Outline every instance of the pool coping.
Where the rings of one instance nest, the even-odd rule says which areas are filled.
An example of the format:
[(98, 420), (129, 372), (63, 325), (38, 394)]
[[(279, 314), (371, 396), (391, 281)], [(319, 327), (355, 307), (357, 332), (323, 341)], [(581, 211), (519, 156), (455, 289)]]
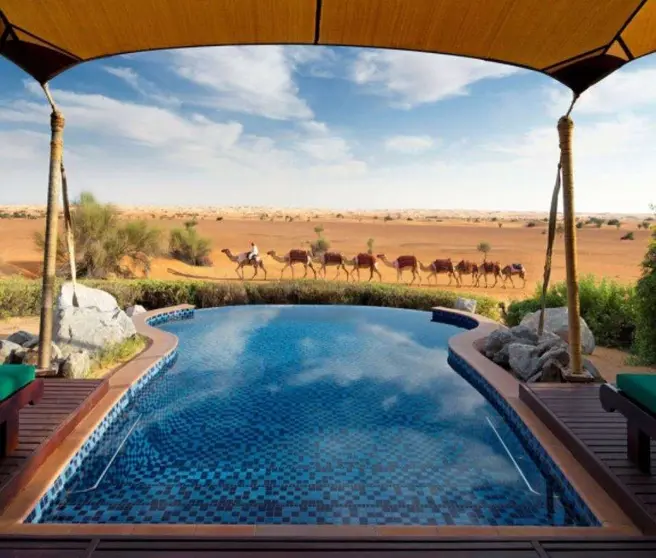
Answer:
[(519, 381), (480, 353), (477, 346), (490, 332), (503, 326), (482, 316), (439, 307), (433, 309), (433, 315), (445, 322), (463, 326), (469, 329), (449, 339), (449, 350), (486, 380), (517, 414), (561, 471), (567, 480), (600, 522), (600, 526), (584, 527), (456, 526), (417, 526), (279, 525), (108, 524), (82, 524), (24, 523), (32, 510), (48, 492), (73, 459), (82, 453), (91, 435), (96, 432), (111, 412), (121, 412), (120, 404), (133, 390), (142, 388), (150, 378), (167, 367), (175, 355), (178, 341), (176, 336), (152, 326), (170, 320), (193, 316), (194, 306), (180, 305), (148, 312), (133, 317), (137, 332), (149, 338), (151, 343), (142, 353), (118, 369), (108, 378), (109, 388), (107, 393), (39, 469), (29, 483), (7, 506), (0, 521), (0, 534), (45, 535), (86, 534), (110, 535), (135, 534), (219, 536), (330, 537), (497, 536), (576, 536), (638, 536), (642, 534), (610, 497), (592, 478), (575, 458), (519, 398)]

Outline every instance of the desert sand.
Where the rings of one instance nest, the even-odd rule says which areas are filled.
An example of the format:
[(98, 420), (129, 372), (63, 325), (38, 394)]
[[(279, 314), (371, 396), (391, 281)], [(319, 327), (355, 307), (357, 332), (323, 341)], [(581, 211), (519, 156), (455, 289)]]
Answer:
[[(183, 279), (238, 280), (233, 263), (220, 251), (227, 247), (235, 253), (247, 250), (252, 239), (263, 254), (272, 249), (281, 254), (293, 248), (303, 248), (316, 237), (314, 227), (321, 225), (324, 229), (323, 235), (331, 242), (331, 249), (350, 257), (366, 249), (367, 240), (373, 237), (375, 254), (385, 253), (389, 259), (406, 254), (414, 254), (426, 265), (436, 258), (451, 258), (455, 263), (463, 258), (481, 262), (483, 256), (475, 250), (481, 240), (492, 246), (488, 259), (502, 263), (522, 262), (529, 273), (525, 288), (516, 278), (516, 287), (473, 288), (468, 277), (464, 279), (462, 291), (476, 291), (504, 300), (522, 298), (533, 293), (536, 285), (542, 279), (546, 242), (544, 214), (425, 211), (329, 212), (322, 210), (285, 210), (264, 208), (123, 208), (125, 218), (144, 218), (166, 233), (193, 217), (198, 220), (198, 231), (213, 241), (212, 267), (195, 267), (167, 258), (155, 258), (150, 277), (162, 279)], [(579, 273), (611, 278), (624, 283), (634, 282), (640, 275), (639, 265), (645, 253), (650, 231), (636, 229), (643, 216), (623, 217), (621, 229), (605, 225), (601, 228), (585, 227), (577, 231)], [(0, 219), (0, 275), (19, 274), (36, 278), (41, 270), (41, 255), (33, 241), (35, 232), (44, 230), (43, 208), (14, 208), (10, 211), (23, 210), (38, 217)], [(562, 235), (557, 235), (553, 262), (552, 281), (564, 280), (565, 268)], [(264, 255), (269, 279), (279, 279), (282, 266)], [(396, 282), (396, 271), (381, 265), (384, 282)], [(623, 242), (619, 237), (631, 230), (636, 240)], [(446, 288), (448, 281), (445, 275), (438, 277), (439, 288)], [(335, 277), (335, 269), (329, 269), (328, 279)], [(537, 224), (531, 228), (526, 226), (531, 219)], [(296, 277), (302, 276), (304, 270), (297, 268)], [(427, 273), (422, 273), (425, 286)], [(292, 277), (288, 269), (284, 277)], [(246, 277), (253, 273), (247, 268)]]

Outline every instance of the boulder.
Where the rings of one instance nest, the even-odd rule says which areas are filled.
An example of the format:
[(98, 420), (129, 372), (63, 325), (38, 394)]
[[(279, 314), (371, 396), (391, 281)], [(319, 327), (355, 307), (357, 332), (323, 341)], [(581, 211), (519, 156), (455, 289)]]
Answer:
[(516, 326), (510, 329), (511, 335), (515, 338), (515, 342), (534, 345), (537, 345), (539, 341), (539, 338), (535, 330), (533, 330), (520, 324), (519, 326)]
[(541, 368), (541, 373), (540, 382), (562, 383), (563, 379), (563, 375), (566, 370), (566, 366), (554, 358), (550, 358), (544, 362)]
[[(22, 364), (26, 364), (38, 366), (38, 342), (30, 347), (23, 347), (15, 352), (13, 356), (12, 362)], [(62, 359), (62, 353), (58, 346), (54, 342), (51, 345), (51, 368), (57, 368)]]
[(66, 358), (61, 364), (60, 369), (60, 375), (65, 378), (74, 379), (85, 378), (89, 372), (91, 367), (91, 359), (88, 351), (84, 350), (75, 350), (70, 352)]
[[(104, 312), (110, 312), (119, 308), (116, 299), (110, 294), (104, 291), (77, 284), (75, 291), (79, 308), (95, 308)], [(69, 308), (74, 308), (73, 301), (73, 282), (67, 282), (62, 287), (57, 302), (56, 310), (61, 310)]]
[[(554, 333), (567, 342), (569, 333), (568, 314), (568, 310), (565, 306), (558, 308), (549, 308), (545, 310), (545, 319), (544, 324), (546, 330)], [(584, 354), (590, 354), (594, 351), (595, 345), (595, 340), (593, 335), (584, 319), (580, 318), (582, 350)], [(539, 321), (540, 310), (524, 317), (519, 325), (530, 329), (536, 332)]]
[(519, 380), (527, 381), (533, 375), (536, 368), (536, 364), (537, 360), (535, 354), (536, 349), (533, 345), (513, 342), (508, 345), (509, 365), (512, 371)]
[(477, 301), (476, 300), (460, 297), (458, 297), (455, 303), (454, 308), (457, 310), (463, 311), (471, 313), (475, 313), (477, 305)]
[(130, 317), (132, 317), (136, 315), (142, 314), (146, 312), (146, 310), (143, 306), (139, 305), (133, 305), (135, 306), (131, 306), (126, 309), (126, 314)]
[(23, 346), (26, 343), (34, 340), (38, 340), (38, 335), (36, 335), (22, 330), (17, 332), (16, 332), (7, 337), (7, 341)]
[(538, 356), (541, 356), (552, 349), (556, 347), (563, 347), (567, 350), (568, 345), (558, 336), (550, 332), (544, 332), (544, 335), (540, 339), (540, 341), (536, 348), (537, 350)]
[(30, 365), (34, 366), (38, 366), (38, 349), (29, 349), (23, 350), (20, 358), (22, 364)]
[[(58, 360), (62, 358), (62, 353), (59, 347), (55, 343), (51, 343), (51, 358), (54, 360)], [(39, 337), (29, 341), (23, 345), (23, 349), (38, 349), (39, 343)]]
[(596, 366), (588, 359), (583, 359), (583, 367), (584, 371), (594, 378), (598, 382), (603, 382), (605, 381), (603, 377), (600, 373)]
[(125, 312), (117, 308), (113, 311), (102, 311), (95, 307), (69, 307), (58, 310), (55, 316), (53, 331), (53, 336), (57, 343), (64, 343), (79, 349), (84, 349), (93, 353), (100, 350), (107, 345), (119, 343), (136, 334), (136, 330), (132, 321)]
[(6, 340), (0, 340), (0, 364), (9, 363), (13, 362), (14, 355), (22, 350), (22, 348), (19, 344)]
[(500, 328), (489, 334), (485, 340), (483, 350), (487, 357), (491, 358), (505, 346), (513, 340), (513, 335), (508, 329)]
[(509, 343), (503, 347), (495, 354), (491, 358), (492, 361), (500, 366), (505, 367), (509, 367)]

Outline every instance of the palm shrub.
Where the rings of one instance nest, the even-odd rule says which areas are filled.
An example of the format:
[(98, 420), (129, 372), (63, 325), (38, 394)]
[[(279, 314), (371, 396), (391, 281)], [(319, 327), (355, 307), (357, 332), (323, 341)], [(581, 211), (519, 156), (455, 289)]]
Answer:
[[(132, 276), (134, 268), (141, 268), (146, 275), (150, 270), (151, 258), (159, 254), (161, 242), (161, 232), (149, 225), (143, 220), (122, 222), (118, 210), (114, 205), (99, 203), (91, 193), (84, 192), (72, 206), (72, 223), (76, 261), (76, 271), (79, 276), (93, 278), (105, 278), (112, 275), (127, 277)], [(59, 234), (57, 250), (58, 271), (64, 275), (69, 274), (68, 261), (68, 252), (64, 235)], [(38, 249), (43, 250), (45, 243), (43, 234), (37, 233), (34, 238)]]
[(201, 237), (196, 229), (197, 221), (186, 221), (183, 228), (175, 228), (170, 232), (169, 247), (170, 256), (191, 265), (198, 266), (211, 266), (212, 262), (210, 258), (211, 250), (211, 243), (209, 239)]

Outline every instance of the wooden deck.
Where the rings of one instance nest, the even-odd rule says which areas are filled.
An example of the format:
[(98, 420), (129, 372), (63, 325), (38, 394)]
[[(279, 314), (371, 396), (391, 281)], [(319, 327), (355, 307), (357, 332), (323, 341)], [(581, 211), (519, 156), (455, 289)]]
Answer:
[(19, 424), (19, 444), (17, 450), (10, 456), (0, 459), (0, 512), (6, 504), (30, 479), (36, 470), (93, 407), (107, 391), (108, 386), (105, 380), (69, 380), (52, 378), (45, 379), (44, 394), (40, 404), (23, 408), (20, 413)]
[[(656, 535), (656, 474), (648, 475), (641, 473), (637, 467), (627, 459), (626, 420), (618, 413), (610, 413), (603, 410), (599, 400), (599, 387), (594, 385), (550, 386), (546, 384), (534, 384), (529, 387), (525, 385), (520, 386), (520, 397), (569, 449), (595, 479), (609, 494), (644, 533)], [(656, 443), (652, 443), (652, 460), (656, 463)]]
[(345, 555), (352, 557), (400, 558), (409, 556), (419, 558), (583, 558), (653, 558), (656, 554), (656, 538), (594, 539), (506, 539), (502, 538), (486, 539), (479, 538), (391, 539), (224, 539), (201, 537), (190, 538), (133, 536), (132, 537), (70, 537), (0, 537), (0, 557), (25, 558), (45, 557), (50, 558), (187, 558), (231, 557), (256, 558), (282, 558), (286, 556), (336, 558)]

